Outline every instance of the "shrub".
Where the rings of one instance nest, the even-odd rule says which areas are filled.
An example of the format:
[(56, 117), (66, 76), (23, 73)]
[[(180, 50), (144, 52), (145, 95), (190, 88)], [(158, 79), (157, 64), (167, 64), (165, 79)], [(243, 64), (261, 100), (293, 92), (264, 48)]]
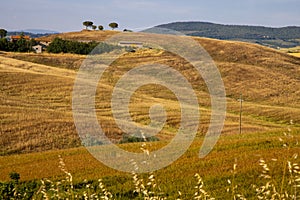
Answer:
[(120, 47), (114, 45), (110, 45), (105, 43), (98, 43), (94, 41), (86, 43), (87, 42), (82, 42), (74, 41), (64, 40), (60, 38), (55, 38), (50, 44), (47, 48), (48, 53), (70, 53), (86, 55), (92, 52), (94, 54), (100, 54), (110, 52), (116, 49), (119, 49)]
[(16, 172), (11, 172), (9, 175), (9, 176), (11, 179), (12, 180), (17, 183), (18, 183), (20, 178), (20, 174)]
[(38, 43), (33, 39), (29, 40), (29, 41), (21, 37), (21, 38), (16, 41), (12, 42), (10, 42), (5, 38), (1, 38), (0, 41), (0, 50), (4, 51), (17, 52), (29, 52), (33, 51), (32, 46), (36, 45)]
[(153, 136), (145, 136), (141, 134), (136, 134), (132, 135), (124, 134), (122, 140), (118, 143), (122, 144), (125, 143), (129, 143), (144, 142), (148, 142), (159, 141), (159, 139), (157, 137)]

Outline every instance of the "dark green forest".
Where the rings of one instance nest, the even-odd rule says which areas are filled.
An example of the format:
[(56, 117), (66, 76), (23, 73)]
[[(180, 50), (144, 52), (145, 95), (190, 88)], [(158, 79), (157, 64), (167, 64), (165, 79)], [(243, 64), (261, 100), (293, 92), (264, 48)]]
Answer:
[(275, 48), (280, 47), (291, 47), (300, 46), (300, 27), (292, 26), (279, 28), (275, 28), (259, 26), (235, 25), (227, 25), (217, 24), (206, 22), (173, 22), (175, 23), (163, 24), (156, 27), (162, 28), (166, 28), (178, 31), (191, 36), (196, 36), (227, 40), (235, 40), (251, 42), (256, 43)]

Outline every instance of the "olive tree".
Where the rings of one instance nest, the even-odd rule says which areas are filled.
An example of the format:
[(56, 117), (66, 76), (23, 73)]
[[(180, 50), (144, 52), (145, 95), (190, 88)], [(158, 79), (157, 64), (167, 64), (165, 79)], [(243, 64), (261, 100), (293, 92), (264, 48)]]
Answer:
[(111, 29), (114, 30), (116, 28), (118, 28), (118, 24), (115, 22), (113, 22), (109, 24), (109, 27), (113, 28)]
[(92, 27), (93, 26), (93, 22), (91, 21), (84, 21), (83, 24), (86, 28), (87, 29), (89, 28), (87, 27)]

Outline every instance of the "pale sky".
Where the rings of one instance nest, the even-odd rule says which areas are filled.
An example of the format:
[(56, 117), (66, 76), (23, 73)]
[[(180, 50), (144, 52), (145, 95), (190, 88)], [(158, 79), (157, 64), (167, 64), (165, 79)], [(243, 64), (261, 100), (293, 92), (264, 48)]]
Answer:
[(1, 2), (0, 11), (1, 15), (0, 20), (0, 28), (4, 28), (8, 30), (43, 29), (65, 32), (66, 31), (74, 31), (83, 29), (82, 22), (88, 20), (93, 21), (95, 25), (103, 25), (105, 29), (109, 29), (108, 24), (116, 21), (119, 25), (119, 30), (127, 29), (138, 30), (165, 23), (180, 21), (200, 21), (227, 24), (261, 25), (265, 26), (278, 27), (294, 25), (295, 26), (300, 26), (300, 0), (182, 0), (178, 1), (174, 0), (110, 0), (108, 1), (100, 0), (6, 0)]

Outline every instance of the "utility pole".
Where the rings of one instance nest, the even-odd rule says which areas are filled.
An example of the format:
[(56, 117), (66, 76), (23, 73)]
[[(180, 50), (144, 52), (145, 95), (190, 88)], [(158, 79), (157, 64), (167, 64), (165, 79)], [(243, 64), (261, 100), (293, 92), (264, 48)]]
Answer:
[(243, 133), (242, 132), (242, 112), (243, 106), (242, 108), (243, 104), (243, 97), (241, 93), (240, 95), (240, 99), (237, 100), (240, 102), (240, 109), (239, 124), (239, 134)]

